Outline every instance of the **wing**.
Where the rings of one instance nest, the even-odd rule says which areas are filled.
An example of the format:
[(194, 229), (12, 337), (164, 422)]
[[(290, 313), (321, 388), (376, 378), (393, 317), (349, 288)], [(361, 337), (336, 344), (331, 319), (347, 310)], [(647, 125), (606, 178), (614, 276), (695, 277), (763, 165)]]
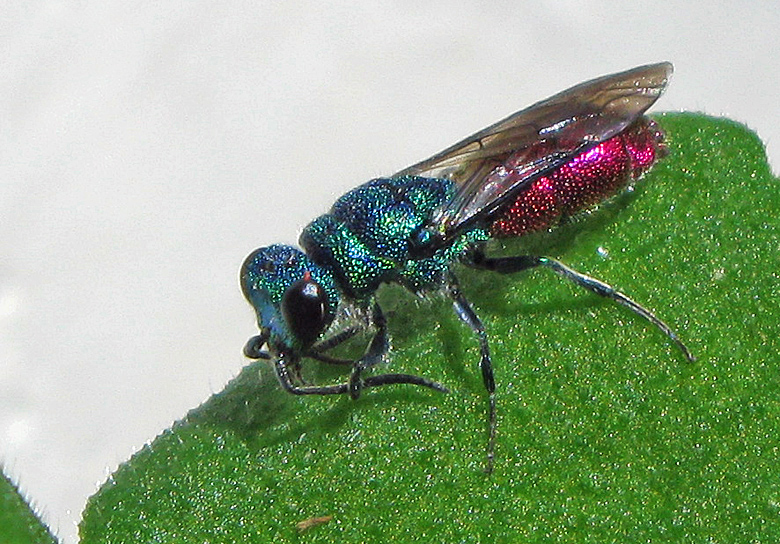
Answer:
[[(577, 155), (622, 132), (642, 115), (659, 97), (666, 87), (673, 68), (669, 62), (636, 67), (624, 72), (605, 76), (580, 84), (514, 114), (450, 147), (428, 159), (400, 171), (396, 176), (407, 175), (448, 178), (458, 186), (457, 193), (435, 218), (431, 226), (442, 244), (459, 234), (462, 230), (488, 218), (516, 198), (517, 194), (536, 179), (560, 167)], [(542, 143), (546, 152), (524, 155), (524, 150)]]

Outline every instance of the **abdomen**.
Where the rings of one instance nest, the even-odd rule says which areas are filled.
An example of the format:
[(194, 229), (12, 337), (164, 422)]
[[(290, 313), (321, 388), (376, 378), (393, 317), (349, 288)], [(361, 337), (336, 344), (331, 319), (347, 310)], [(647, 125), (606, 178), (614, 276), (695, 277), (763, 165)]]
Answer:
[[(590, 207), (613, 195), (643, 173), (666, 151), (663, 145), (663, 132), (654, 121), (643, 117), (620, 134), (603, 142), (592, 149), (576, 157), (562, 167), (548, 175), (537, 179), (524, 191), (520, 193), (514, 203), (506, 208), (491, 225), (491, 235), (499, 237), (519, 236), (530, 232), (547, 229), (555, 225), (563, 218)], [(545, 143), (541, 142), (537, 147), (524, 152), (524, 158), (535, 153), (543, 154)]]

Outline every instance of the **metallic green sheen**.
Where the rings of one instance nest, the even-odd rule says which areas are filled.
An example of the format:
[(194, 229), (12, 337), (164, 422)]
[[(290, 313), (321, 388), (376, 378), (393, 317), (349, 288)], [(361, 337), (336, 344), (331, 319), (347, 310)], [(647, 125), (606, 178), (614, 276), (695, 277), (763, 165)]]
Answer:
[(410, 240), (453, 195), (456, 189), (451, 182), (445, 179), (405, 176), (397, 178), (381, 178), (370, 181), (343, 195), (333, 206), (329, 213), (316, 219), (305, 228), (298, 241), (313, 261), (332, 270), (344, 294), (357, 302), (367, 302), (382, 282), (397, 282), (417, 293), (440, 288), (451, 264), (459, 259), (472, 243), (488, 239), (487, 232), (481, 229), (468, 231), (429, 258), (414, 260), (409, 259)]

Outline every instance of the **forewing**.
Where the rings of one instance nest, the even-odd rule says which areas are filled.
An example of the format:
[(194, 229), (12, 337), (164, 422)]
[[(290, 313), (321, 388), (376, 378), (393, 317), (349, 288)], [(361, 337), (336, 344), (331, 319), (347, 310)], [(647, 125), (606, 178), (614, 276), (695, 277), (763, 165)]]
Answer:
[[(434, 220), (434, 227), (447, 239), (455, 236), (463, 229), (485, 219), (516, 198), (518, 192), (534, 180), (565, 164), (575, 156), (622, 132), (645, 112), (664, 91), (672, 72), (672, 64), (664, 62), (635, 68), (624, 72), (605, 76), (580, 84), (514, 114), (450, 147), (428, 159), (407, 168), (396, 174), (449, 178), (459, 187), (457, 193)], [(523, 158), (523, 151), (538, 143), (544, 143), (545, 153)]]

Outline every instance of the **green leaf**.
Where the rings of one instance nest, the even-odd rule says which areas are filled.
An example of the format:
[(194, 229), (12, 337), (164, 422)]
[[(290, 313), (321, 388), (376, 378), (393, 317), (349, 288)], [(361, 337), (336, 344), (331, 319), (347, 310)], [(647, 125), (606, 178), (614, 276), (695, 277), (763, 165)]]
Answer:
[(32, 544), (55, 543), (55, 538), (35, 514), (22, 496), (18, 489), (6, 475), (4, 470), (0, 479), (0, 543), (5, 544)]
[[(421, 374), (451, 387), (450, 395), (403, 385), (370, 390), (357, 401), (346, 398), (297, 398), (284, 394), (264, 365), (249, 365), (227, 388), (125, 463), (88, 503), (81, 527), (84, 542), (466, 542), (773, 542), (780, 536), (779, 343), (778, 220), (780, 185), (768, 168), (761, 142), (740, 124), (689, 114), (660, 115), (671, 152), (631, 191), (550, 235), (526, 237), (494, 251), (544, 253), (609, 283), (649, 307), (674, 328), (699, 359), (691, 364), (663, 334), (628, 310), (593, 295), (542, 269), (506, 277), (472, 270), (458, 270), (463, 289), (485, 323), (491, 341), (497, 382), (498, 426), (495, 473), (484, 475), (487, 403), (478, 368), (478, 344), (445, 301), (419, 302), (400, 289), (385, 289), (380, 296), (390, 315), (393, 371)], [(299, 535), (297, 522), (331, 514), (330, 522)], [(303, 371), (315, 382), (337, 378), (313, 363)]]

